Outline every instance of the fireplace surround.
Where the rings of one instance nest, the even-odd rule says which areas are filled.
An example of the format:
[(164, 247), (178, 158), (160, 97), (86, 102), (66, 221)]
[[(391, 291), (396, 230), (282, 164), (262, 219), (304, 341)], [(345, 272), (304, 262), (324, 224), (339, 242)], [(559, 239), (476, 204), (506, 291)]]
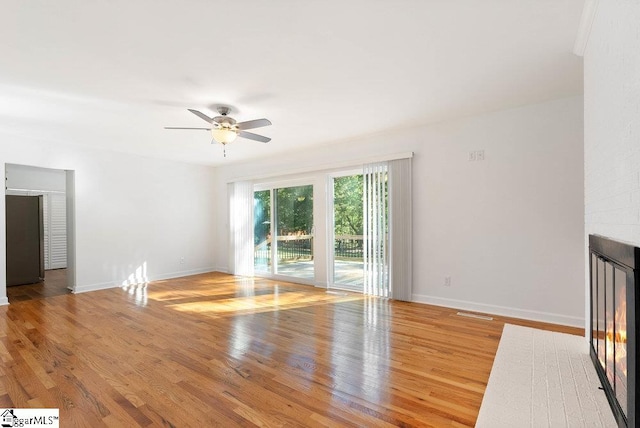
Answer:
[(596, 235), (589, 235), (590, 285), (590, 354), (612, 410), (620, 427), (640, 427), (640, 404), (635, 400), (640, 399), (637, 380), (638, 352), (638, 341), (636, 334), (639, 328), (639, 293), (637, 288), (640, 284), (640, 248), (632, 245)]

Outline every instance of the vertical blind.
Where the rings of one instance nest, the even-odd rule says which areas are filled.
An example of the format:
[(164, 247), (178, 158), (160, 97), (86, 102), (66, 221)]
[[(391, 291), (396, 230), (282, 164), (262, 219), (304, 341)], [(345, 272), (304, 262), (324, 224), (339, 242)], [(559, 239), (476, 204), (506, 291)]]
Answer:
[(387, 202), (387, 163), (365, 164), (363, 173), (364, 177), (364, 201), (363, 205), (364, 213), (363, 217), (364, 221), (364, 293), (370, 295), (384, 297), (389, 297), (390, 293), (388, 273), (388, 226), (387, 221), (388, 217)]
[(389, 212), (389, 233), (390, 237), (389, 248), (390, 281), (391, 297), (396, 300), (411, 301), (412, 297), (412, 181), (412, 158), (388, 161)]
[(411, 157), (380, 163), (364, 165), (364, 267), (365, 273), (364, 292), (370, 295), (410, 301), (412, 297), (412, 223)]
[(228, 184), (229, 208), (230, 241), (229, 245), (230, 255), (229, 259), (231, 264), (230, 269), (232, 274), (244, 276), (253, 276), (254, 272), (254, 267), (253, 258), (254, 254), (253, 241), (253, 183), (244, 181), (242, 182), (236, 182)]

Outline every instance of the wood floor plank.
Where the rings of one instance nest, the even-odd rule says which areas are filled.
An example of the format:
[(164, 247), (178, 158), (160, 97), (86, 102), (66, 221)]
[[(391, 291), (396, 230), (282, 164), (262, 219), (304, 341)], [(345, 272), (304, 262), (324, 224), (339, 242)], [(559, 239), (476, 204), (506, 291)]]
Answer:
[(383, 300), (351, 293), (331, 294), (315, 288), (270, 280), (238, 278), (217, 272), (83, 294), (47, 296), (44, 290), (25, 292), (8, 307), (0, 307), (0, 407), (58, 407), (62, 426), (193, 427), (212, 426), (424, 426), (473, 427), (505, 322), (582, 335), (579, 329), (498, 317), (492, 321), (460, 317), (455, 310), (421, 304)]

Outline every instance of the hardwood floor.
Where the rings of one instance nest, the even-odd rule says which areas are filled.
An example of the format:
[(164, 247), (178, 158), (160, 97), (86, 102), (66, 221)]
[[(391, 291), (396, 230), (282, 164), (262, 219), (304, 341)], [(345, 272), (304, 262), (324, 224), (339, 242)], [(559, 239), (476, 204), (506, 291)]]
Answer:
[(71, 292), (67, 287), (67, 282), (66, 269), (45, 270), (45, 281), (39, 283), (7, 287), (7, 296), (10, 303), (28, 300), (38, 299), (66, 294)]
[(116, 289), (18, 302), (0, 308), (0, 407), (59, 407), (61, 426), (136, 426), (199, 427), (222, 426), (474, 426), (504, 322), (580, 334), (582, 330), (503, 318), (488, 321), (458, 316), (454, 310), (419, 304), (389, 301), (344, 293), (334, 294), (310, 287), (258, 279), (245, 279), (214, 273), (156, 282), (144, 287)]

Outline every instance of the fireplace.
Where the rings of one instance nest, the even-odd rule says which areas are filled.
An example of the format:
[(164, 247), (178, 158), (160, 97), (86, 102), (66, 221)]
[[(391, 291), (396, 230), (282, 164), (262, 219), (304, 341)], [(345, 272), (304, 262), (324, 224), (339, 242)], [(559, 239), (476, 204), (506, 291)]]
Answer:
[(591, 314), (590, 353), (605, 392), (619, 426), (624, 427), (633, 427), (640, 426), (640, 406), (636, 399), (640, 399), (637, 380), (638, 342), (636, 335), (639, 325), (637, 316), (639, 308), (637, 288), (640, 284), (640, 248), (596, 235), (589, 235), (590, 259), (590, 307)]

